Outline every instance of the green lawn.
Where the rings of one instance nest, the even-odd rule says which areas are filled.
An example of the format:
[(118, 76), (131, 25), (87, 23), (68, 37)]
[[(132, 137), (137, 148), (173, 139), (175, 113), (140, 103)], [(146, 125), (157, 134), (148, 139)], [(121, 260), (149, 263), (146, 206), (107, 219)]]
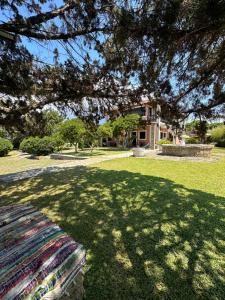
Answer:
[(214, 147), (213, 150), (213, 154), (222, 153), (220, 154), (225, 154), (225, 148), (221, 147)]
[(191, 299), (225, 299), (225, 158), (213, 163), (204, 163), (158, 160), (146, 158), (139, 159), (131, 157), (110, 161), (106, 161), (91, 167), (77, 167), (73, 169), (1, 186), (1, 205), (30, 201), (56, 222), (68, 233), (84, 245), (87, 250), (87, 262), (85, 278), (85, 287), (87, 299), (118, 299)]
[(59, 160), (53, 160), (45, 156), (42, 156), (37, 159), (32, 159), (28, 157), (30, 156), (19, 155), (22, 154), (18, 151), (11, 151), (8, 156), (4, 157), (0, 157), (0, 175), (18, 172), (21, 172), (27, 170), (45, 167), (51, 166), (62, 163), (65, 163), (65, 161)]
[(96, 148), (92, 151), (88, 149), (80, 150), (79, 152), (75, 153), (73, 148), (69, 148), (71, 149), (63, 150), (62, 153), (65, 154), (74, 155), (80, 157), (90, 157), (108, 155), (120, 154), (126, 152), (131, 150), (127, 148)]
[[(21, 172), (27, 170), (57, 165), (64, 163), (70, 163), (70, 160), (55, 160), (51, 159), (47, 156), (41, 156), (37, 159), (31, 159), (28, 155), (24, 156), (18, 151), (11, 151), (8, 156), (4, 157), (0, 157), (0, 175), (13, 173), (17, 172)], [(98, 148), (92, 151), (88, 150), (79, 151), (78, 153), (74, 153), (74, 149), (71, 148), (69, 149), (61, 151), (65, 154), (75, 155), (79, 157), (93, 157), (98, 156), (118, 154), (123, 153), (130, 150), (129, 149), (111, 148)]]

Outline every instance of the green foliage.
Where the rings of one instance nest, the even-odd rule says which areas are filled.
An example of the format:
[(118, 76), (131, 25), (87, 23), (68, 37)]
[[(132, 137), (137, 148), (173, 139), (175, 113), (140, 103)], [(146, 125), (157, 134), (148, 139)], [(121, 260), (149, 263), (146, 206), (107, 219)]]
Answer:
[[(75, 5), (76, 1), (28, 0), (5, 0), (1, 2), (0, 10), (4, 18), (0, 22), (1, 29), (24, 37), (41, 40), (47, 43), (56, 39), (64, 41), (80, 36), (83, 41), (84, 53), (91, 48), (95, 49), (95, 53), (89, 53), (81, 65), (72, 60), (68, 51), (64, 64), (57, 64), (61, 60), (57, 51), (53, 51), (52, 58), (56, 64), (52, 67), (45, 67), (41, 64), (33, 63), (34, 56), (26, 48), (25, 38), (18, 38), (13, 47), (6, 41), (0, 39), (0, 71), (1, 81), (0, 90), (2, 94), (11, 96), (0, 100), (1, 112), (1, 121), (7, 124), (19, 123), (27, 113), (49, 104), (63, 107), (65, 105), (76, 109), (81, 115), (84, 111), (82, 99), (86, 98), (90, 108), (90, 118), (97, 117), (105, 112), (106, 105), (102, 105), (106, 98), (111, 98), (113, 105), (122, 104), (120, 95), (124, 95), (124, 100), (136, 101), (137, 97), (144, 91), (156, 91), (156, 96), (160, 93), (161, 102), (165, 101), (165, 106), (170, 103), (167, 110), (169, 115), (180, 116), (200, 111), (207, 115), (213, 114), (216, 107), (224, 109), (224, 45), (223, 41), (224, 35), (225, 5), (223, 0), (183, 1), (179, 0), (169, 1), (107, 1), (103, 0), (93, 1), (82, 0), (78, 1), (79, 5)], [(128, 89), (131, 76), (138, 79), (138, 88)], [(91, 39), (89, 33), (96, 34), (101, 31), (101, 39)], [(171, 74), (173, 74), (173, 81), (179, 83), (179, 89), (176, 84), (171, 84)], [(203, 97), (211, 93), (212, 97)], [(101, 63), (97, 63), (101, 56)], [(39, 59), (43, 59), (44, 53)]]
[(105, 137), (109, 137), (110, 139), (113, 135), (113, 129), (110, 122), (107, 122), (103, 124), (98, 127), (97, 132), (98, 136), (102, 138)]
[(113, 136), (119, 139), (119, 141), (124, 145), (122, 146), (129, 145), (130, 140), (129, 137), (130, 133), (138, 127), (139, 127), (140, 121), (140, 116), (137, 114), (130, 114), (123, 117), (122, 116), (116, 119), (112, 124), (113, 132)]
[(42, 137), (44, 138), (40, 138), (37, 146), (38, 146), (36, 155), (47, 155), (53, 152), (54, 152), (54, 143), (51, 137)]
[(24, 139), (23, 139), (21, 143), (20, 144), (20, 148), (19, 148), (22, 152), (26, 152), (30, 154), (38, 154), (35, 152), (38, 152), (38, 143), (40, 139), (39, 137), (29, 137)]
[(57, 127), (58, 127), (61, 122), (62, 124), (63, 118), (57, 111), (52, 110), (48, 110), (43, 113), (43, 118), (45, 123), (44, 130), (43, 134), (45, 135), (49, 135), (49, 136), (53, 134), (57, 131)]
[(211, 130), (211, 137), (212, 141), (216, 142), (216, 145), (220, 147), (225, 147), (225, 125), (220, 125), (222, 126), (219, 126)]
[(159, 145), (168, 144), (172, 144), (172, 141), (171, 141), (167, 139), (162, 139), (158, 141), (157, 144)]
[(40, 136), (38, 137), (50, 136), (54, 134), (57, 130), (57, 128), (62, 121), (63, 121), (63, 117), (56, 111), (52, 110), (47, 110), (45, 111), (32, 113), (34, 114), (27, 115), (24, 121), (23, 130), (17, 130), (20, 136), (22, 131), (23, 137), (25, 137), (24, 135), (29, 136)]
[(219, 126), (223, 125), (224, 124), (219, 122), (215, 122), (213, 123), (209, 123), (208, 125), (208, 129), (210, 129), (210, 130)]
[(69, 143), (74, 146), (75, 146), (75, 150), (77, 153), (78, 144), (82, 141), (84, 140), (84, 136), (86, 132), (86, 129), (84, 124), (83, 121), (77, 118), (78, 119), (67, 120), (62, 123), (59, 128), (59, 133), (64, 141), (65, 142)]
[(206, 134), (209, 127), (209, 125), (207, 121), (203, 120), (194, 120), (193, 122), (187, 123), (185, 127), (187, 132), (194, 133), (197, 135), (201, 143), (206, 141)]
[(15, 149), (19, 149), (20, 145), (20, 144), (22, 141), (26, 136), (19, 131), (15, 130), (12, 130), (10, 133), (10, 138), (13, 144), (14, 148)]
[(198, 125), (199, 121), (198, 120), (194, 120), (190, 122), (185, 124), (185, 129), (187, 132), (191, 132), (195, 130), (196, 130), (196, 126)]
[(37, 151), (38, 149), (37, 155), (47, 155), (55, 151), (56, 149), (57, 142), (54, 138), (46, 136), (47, 137), (40, 138), (39, 143), (38, 141), (38, 146)]
[(7, 138), (8, 135), (6, 130), (5, 129), (0, 127), (0, 138)]
[(13, 144), (15, 149), (18, 149), (21, 142), (25, 138), (32, 136), (44, 137), (45, 136), (51, 136), (56, 133), (59, 125), (63, 120), (63, 118), (57, 111), (51, 110), (47, 110), (42, 112), (37, 112), (27, 115), (23, 118), (23, 122), (21, 123), (21, 127), (17, 124), (7, 128), (7, 131), (0, 128), (0, 137), (9, 137)]
[(55, 151), (57, 151), (61, 148), (64, 143), (60, 136), (53, 136), (51, 137), (47, 136), (42, 138), (36, 137), (32, 137), (26, 138), (21, 142), (20, 146), (20, 150), (27, 153), (35, 155), (47, 155)]
[(91, 148), (93, 151), (94, 147), (98, 146), (99, 142), (99, 138), (96, 130), (86, 129), (86, 131), (84, 137), (84, 144), (85, 148), (86, 146)]
[(0, 157), (5, 156), (9, 153), (8, 152), (12, 150), (13, 149), (13, 145), (12, 144), (9, 140), (2, 138), (0, 138)]
[(199, 141), (198, 137), (190, 137), (185, 139), (186, 144), (199, 144), (200, 143), (200, 139)]
[(140, 116), (137, 114), (130, 114), (123, 117), (122, 116), (118, 118), (112, 123), (113, 129), (113, 135), (116, 136), (120, 135), (123, 132), (121, 131), (129, 132), (133, 131), (135, 129), (139, 126), (140, 120)]
[(54, 151), (61, 151), (64, 145), (65, 144), (63, 139), (62, 138), (59, 134), (56, 134), (50, 137), (50, 138)]

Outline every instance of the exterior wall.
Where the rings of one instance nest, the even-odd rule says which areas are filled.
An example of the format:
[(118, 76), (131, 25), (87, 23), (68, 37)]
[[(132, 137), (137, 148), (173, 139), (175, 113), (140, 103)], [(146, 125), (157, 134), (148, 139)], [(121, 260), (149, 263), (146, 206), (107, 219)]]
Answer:
[(156, 146), (156, 126), (152, 124), (150, 128), (150, 148), (154, 150)]
[[(138, 146), (144, 146), (149, 145), (150, 149), (155, 149), (157, 146), (156, 142), (162, 138), (164, 138), (168, 139), (169, 137), (169, 133), (172, 134), (172, 131), (165, 126), (165, 123), (159, 121), (161, 120), (157, 117), (157, 114), (156, 107), (148, 103), (143, 103), (142, 105), (134, 107), (134, 108), (127, 111), (127, 114), (137, 113), (140, 114), (143, 123), (142, 127), (135, 130), (136, 134), (136, 142), (132, 144), (134, 145), (134, 144)], [(116, 144), (115, 140), (114, 140), (106, 142), (108, 146), (116, 146)], [(118, 117), (120, 114), (116, 108), (113, 112), (114, 117)], [(141, 131), (145, 131), (145, 139), (141, 139), (140, 137), (140, 133)], [(106, 117), (107, 120), (110, 117)], [(161, 126), (160, 125), (161, 122)]]
[[(148, 125), (140, 129), (138, 129), (136, 130), (137, 136), (137, 145), (143, 146), (146, 145), (150, 144), (150, 126)], [(145, 139), (141, 139), (140, 136), (140, 132), (141, 132), (144, 131), (145, 133)]]

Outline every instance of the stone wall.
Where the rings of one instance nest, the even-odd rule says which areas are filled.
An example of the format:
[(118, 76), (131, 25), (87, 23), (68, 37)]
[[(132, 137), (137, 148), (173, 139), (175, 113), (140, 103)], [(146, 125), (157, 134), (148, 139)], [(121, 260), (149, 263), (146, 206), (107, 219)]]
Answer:
[(86, 158), (84, 157), (80, 157), (73, 155), (64, 154), (58, 153), (52, 153), (54, 154), (50, 154), (50, 159), (61, 160), (81, 160)]
[(192, 144), (181, 146), (183, 145), (176, 145), (164, 144), (166, 145), (162, 145), (162, 153), (163, 155), (187, 157), (210, 157), (213, 147), (212, 145), (197, 144)]

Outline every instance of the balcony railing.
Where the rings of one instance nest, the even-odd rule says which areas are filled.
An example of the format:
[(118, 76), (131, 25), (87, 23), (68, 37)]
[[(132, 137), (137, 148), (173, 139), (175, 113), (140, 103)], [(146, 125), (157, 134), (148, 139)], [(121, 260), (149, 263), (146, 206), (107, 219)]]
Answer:
[(150, 115), (146, 116), (143, 116), (141, 117), (142, 121), (155, 122), (157, 122), (158, 116), (156, 115)]

